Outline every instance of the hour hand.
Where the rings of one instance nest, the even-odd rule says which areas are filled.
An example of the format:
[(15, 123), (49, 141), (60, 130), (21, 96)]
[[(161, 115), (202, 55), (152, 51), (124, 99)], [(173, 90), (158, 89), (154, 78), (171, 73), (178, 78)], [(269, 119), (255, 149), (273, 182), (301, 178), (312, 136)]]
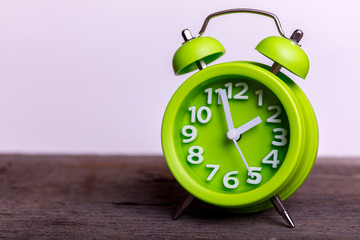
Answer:
[(236, 134), (238, 137), (243, 133), (251, 129), (262, 122), (261, 118), (259, 116), (255, 118), (246, 123), (239, 127), (235, 129)]

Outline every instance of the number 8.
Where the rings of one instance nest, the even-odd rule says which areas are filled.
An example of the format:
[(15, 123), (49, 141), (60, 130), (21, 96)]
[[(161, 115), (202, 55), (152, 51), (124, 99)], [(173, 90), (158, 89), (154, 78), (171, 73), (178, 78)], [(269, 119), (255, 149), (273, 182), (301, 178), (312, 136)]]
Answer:
[[(202, 163), (203, 159), (202, 152), (203, 154), (203, 149), (199, 146), (193, 146), (189, 148), (189, 154), (187, 158), (187, 161), (193, 164), (198, 164)], [(195, 157), (195, 161), (194, 159)]]

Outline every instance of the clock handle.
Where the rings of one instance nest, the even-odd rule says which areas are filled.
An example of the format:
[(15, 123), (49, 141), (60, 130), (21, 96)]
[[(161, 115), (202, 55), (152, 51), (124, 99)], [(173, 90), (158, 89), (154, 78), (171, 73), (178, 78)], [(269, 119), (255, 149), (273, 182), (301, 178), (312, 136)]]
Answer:
[(230, 9), (216, 12), (211, 14), (207, 17), (206, 18), (203, 24), (201, 29), (196, 37), (196, 38), (201, 36), (203, 35), (210, 20), (211, 19), (218, 16), (234, 13), (251, 13), (258, 14), (270, 17), (271, 18), (274, 20), (279, 33), (282, 37), (287, 38), (285, 35), (278, 18), (275, 14), (265, 11), (256, 9), (244, 8), (237, 8), (233, 9)]

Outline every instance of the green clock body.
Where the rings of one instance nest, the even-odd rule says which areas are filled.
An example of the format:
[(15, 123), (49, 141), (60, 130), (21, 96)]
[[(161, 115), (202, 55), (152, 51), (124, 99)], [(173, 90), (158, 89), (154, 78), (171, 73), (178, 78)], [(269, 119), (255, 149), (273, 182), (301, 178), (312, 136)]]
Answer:
[[(315, 115), (309, 101), (299, 87), (286, 76), (280, 72), (277, 76), (268, 71), (269, 67), (257, 63), (237, 61), (213, 65), (198, 72), (185, 81), (174, 94), (167, 107), (163, 119), (161, 136), (163, 152), (168, 165), (176, 180), (191, 194), (201, 200), (211, 204), (223, 207), (234, 208), (241, 212), (253, 212), (263, 210), (271, 206), (270, 198), (276, 193), (284, 200), (296, 191), (304, 181), (310, 172), (315, 161), (318, 144), (318, 131)], [(228, 130), (220, 95), (221, 89), (225, 89), (231, 111), (234, 127), (242, 126), (255, 119), (260, 122), (242, 134), (236, 142), (251, 170), (251, 177), (235, 145), (225, 136)]]

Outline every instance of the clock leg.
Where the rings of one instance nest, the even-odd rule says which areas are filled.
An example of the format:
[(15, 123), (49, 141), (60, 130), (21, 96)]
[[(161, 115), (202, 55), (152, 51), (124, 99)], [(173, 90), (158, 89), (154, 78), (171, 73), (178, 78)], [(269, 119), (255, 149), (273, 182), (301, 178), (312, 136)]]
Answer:
[(285, 220), (290, 228), (294, 228), (295, 226), (293, 221), (291, 217), (287, 211), (284, 205), (282, 200), (281, 199), (278, 195), (274, 195), (271, 199), (272, 202), (274, 206), (277, 211)]
[(185, 211), (194, 199), (196, 197), (192, 196), (194, 195), (188, 194), (187, 195), (181, 202), (175, 212), (175, 213), (172, 218), (173, 220), (177, 220), (181, 214)]

